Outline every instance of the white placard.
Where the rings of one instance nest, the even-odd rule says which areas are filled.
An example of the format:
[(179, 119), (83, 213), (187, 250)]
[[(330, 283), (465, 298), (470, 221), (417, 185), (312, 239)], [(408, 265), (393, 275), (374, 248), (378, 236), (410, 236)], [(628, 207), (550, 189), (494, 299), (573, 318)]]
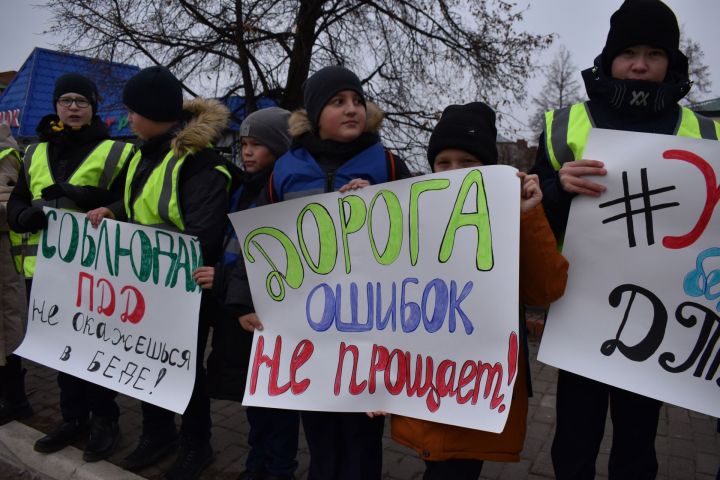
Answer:
[(331, 193), (297, 199), (230, 215), (245, 256), (255, 308), (266, 329), (255, 334), (244, 404), (304, 410), (365, 412), (379, 410), (500, 433), (507, 418), (518, 362), (518, 292), (519, 180), (513, 167), (493, 166), (418, 177), (369, 187), (345, 194)]
[(200, 290), (192, 279), (191, 272), (203, 262), (199, 241), (194, 237), (143, 226), (106, 220), (95, 230), (83, 214), (46, 208), (48, 226), (43, 232), (38, 251), (30, 302), (27, 334), (16, 354), (61, 371), (181, 414), (188, 404), (194, 384)]
[(541, 361), (615, 386), (713, 416), (720, 416), (720, 316), (720, 216), (714, 213), (719, 196), (717, 173), (720, 169), (720, 142), (664, 135), (642, 134), (592, 129), (583, 158), (602, 160), (608, 172), (605, 178), (591, 178), (608, 187), (599, 199), (579, 195), (573, 200), (565, 238), (563, 252), (570, 264), (568, 285), (564, 296), (551, 307), (539, 354)]

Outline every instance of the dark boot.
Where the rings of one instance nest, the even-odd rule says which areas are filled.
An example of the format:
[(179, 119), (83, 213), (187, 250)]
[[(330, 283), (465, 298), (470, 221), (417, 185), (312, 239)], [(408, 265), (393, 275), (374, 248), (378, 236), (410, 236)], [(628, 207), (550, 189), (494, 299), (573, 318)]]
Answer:
[(122, 467), (128, 470), (140, 469), (155, 463), (163, 457), (171, 453), (177, 449), (178, 445), (178, 435), (173, 431), (172, 434), (162, 435), (147, 435), (143, 434), (136, 449), (125, 458), (122, 463)]
[(36, 441), (34, 445), (34, 450), (43, 453), (52, 453), (60, 450), (74, 443), (82, 437), (87, 431), (88, 427), (88, 423), (86, 419), (74, 419), (76, 420), (64, 421), (50, 433)]
[(215, 459), (214, 453), (209, 441), (197, 442), (184, 439), (181, 443), (177, 458), (165, 476), (165, 480), (194, 480), (200, 477), (202, 473)]
[(23, 419), (32, 416), (34, 412), (26, 399), (19, 401), (11, 401), (3, 397), (4, 398), (0, 398), (0, 425), (4, 425), (14, 420)]
[(2, 390), (2, 397), (0, 397), (0, 426), (18, 419), (28, 418), (33, 415), (33, 411), (29, 404), (25, 393), (24, 380), (25, 371), (22, 369), (20, 357), (13, 355), (6, 357), (6, 365), (0, 368), (0, 382)]
[(93, 416), (90, 423), (90, 434), (83, 455), (83, 459), (87, 462), (95, 462), (107, 458), (115, 451), (119, 438), (119, 428), (117, 420), (106, 417)]

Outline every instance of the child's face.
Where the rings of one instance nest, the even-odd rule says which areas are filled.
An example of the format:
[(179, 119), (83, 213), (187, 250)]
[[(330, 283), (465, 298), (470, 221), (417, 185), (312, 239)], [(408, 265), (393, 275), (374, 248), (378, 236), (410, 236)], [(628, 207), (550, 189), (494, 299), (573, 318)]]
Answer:
[(330, 101), (326, 104), (321, 112), (318, 123), (319, 127), (319, 135), (321, 139), (327, 139), (342, 142), (350, 142), (356, 139), (361, 135), (365, 128), (366, 114), (366, 110), (361, 98), (357, 93), (351, 90), (343, 90), (332, 97)]
[(81, 94), (75, 93), (66, 93), (61, 95), (57, 102), (56, 108), (59, 119), (66, 125), (77, 128), (91, 123), (93, 115), (92, 108), (89, 100)]
[(242, 137), (241, 141), (242, 149), (242, 157), (244, 169), (248, 173), (253, 174), (268, 168), (272, 166), (276, 159), (275, 157), (268, 147), (261, 143), (256, 139), (252, 137)]
[(434, 172), (441, 172), (455, 170), (465, 168), (476, 167), (484, 165), (483, 162), (473, 155), (463, 150), (455, 149), (446, 149), (437, 154), (434, 165)]
[(171, 128), (174, 123), (172, 122), (157, 122), (149, 119), (129, 109), (128, 110), (128, 122), (133, 132), (142, 140), (148, 140), (164, 134)]

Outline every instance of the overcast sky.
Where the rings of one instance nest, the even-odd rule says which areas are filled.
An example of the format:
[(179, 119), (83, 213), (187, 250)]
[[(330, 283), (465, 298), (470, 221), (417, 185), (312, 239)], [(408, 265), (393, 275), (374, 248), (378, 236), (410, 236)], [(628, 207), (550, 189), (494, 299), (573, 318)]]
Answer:
[[(621, 4), (622, 0), (519, 0), (518, 8), (529, 6), (523, 23), (517, 28), (535, 33), (556, 33), (556, 43), (539, 57), (539, 62), (549, 64), (559, 45), (564, 45), (570, 52), (579, 71), (590, 66), (594, 57), (600, 53), (606, 39), (610, 15)], [(4, 19), (0, 34), (0, 71), (18, 69), (35, 46), (52, 48), (58, 40), (42, 32), (49, 28), (49, 15), (45, 9), (31, 6), (43, 2), (39, 0), (0, 0), (0, 13)], [(705, 55), (704, 61), (710, 68), (713, 84), (708, 98), (720, 97), (720, 55), (718, 25), (720, 17), (720, 0), (666, 0), (667, 4), (674, 10), (685, 33), (702, 46)], [(528, 104), (515, 107), (512, 111), (519, 121), (524, 122), (531, 108), (525, 108)], [(528, 88), (531, 95), (539, 90), (543, 83), (543, 78), (539, 76), (528, 81)], [(519, 136), (525, 136), (529, 133), (520, 129)]]

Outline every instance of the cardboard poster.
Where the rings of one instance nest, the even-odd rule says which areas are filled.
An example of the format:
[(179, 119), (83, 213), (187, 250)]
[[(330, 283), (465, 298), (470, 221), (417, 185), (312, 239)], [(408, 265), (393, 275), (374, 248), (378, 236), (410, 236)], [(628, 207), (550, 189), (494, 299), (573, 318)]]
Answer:
[(378, 410), (495, 432), (501, 432), (507, 418), (518, 362), (518, 295), (519, 181), (512, 167), (492, 166), (405, 179), (341, 194), (336, 192), (295, 199), (230, 215), (242, 247), (250, 281), (255, 308), (265, 328), (255, 334), (244, 404), (304, 410), (368, 412)]
[(717, 177), (720, 170), (720, 142), (665, 135), (642, 134), (592, 129), (583, 158), (602, 160), (608, 172), (606, 177), (595, 177), (608, 189), (598, 199), (580, 195), (573, 200), (562, 252), (570, 263), (568, 285), (564, 297), (551, 306), (539, 354), (540, 361), (590, 378), (712, 416), (720, 416), (720, 218), (715, 211), (720, 194)]
[(16, 354), (58, 370), (179, 413), (184, 412), (194, 386), (200, 290), (191, 277), (192, 271), (203, 262), (197, 238), (162, 230), (107, 219), (95, 230), (83, 214), (45, 208), (49, 226), (42, 232), (30, 300), (27, 333)]

